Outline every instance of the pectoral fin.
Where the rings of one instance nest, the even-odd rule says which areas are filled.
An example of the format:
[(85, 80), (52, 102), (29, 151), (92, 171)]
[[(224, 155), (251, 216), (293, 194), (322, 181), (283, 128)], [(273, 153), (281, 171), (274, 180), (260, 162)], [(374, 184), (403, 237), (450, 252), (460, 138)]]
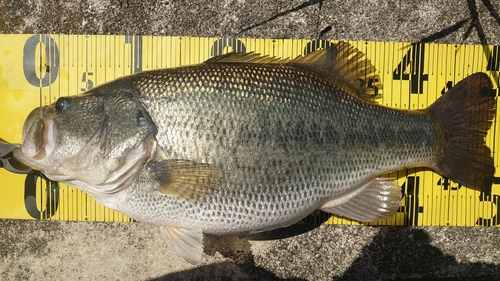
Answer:
[(149, 163), (146, 168), (156, 176), (152, 177), (156, 179), (155, 189), (164, 194), (178, 196), (189, 201), (194, 201), (199, 199), (213, 190), (219, 182), (222, 173), (218, 167), (214, 165), (202, 163), (198, 163), (187, 160), (175, 160), (164, 160), (162, 161)]
[(401, 189), (394, 180), (381, 178), (376, 178), (368, 182), (356, 191), (341, 197), (329, 201), (322, 206), (320, 210), (364, 222), (383, 220), (391, 218), (395, 215), (397, 211), (402, 198)]
[(159, 229), (162, 236), (169, 248), (183, 258), (188, 262), (194, 265), (201, 261), (203, 250), (203, 234), (201, 229), (188, 228), (176, 227), (164, 226), (160, 226)]

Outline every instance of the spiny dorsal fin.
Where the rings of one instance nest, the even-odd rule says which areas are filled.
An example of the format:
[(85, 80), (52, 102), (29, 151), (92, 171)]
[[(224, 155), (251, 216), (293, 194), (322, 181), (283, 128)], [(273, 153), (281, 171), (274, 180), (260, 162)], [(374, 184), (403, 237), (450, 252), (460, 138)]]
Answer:
[(153, 173), (156, 180), (155, 188), (160, 192), (169, 195), (177, 196), (190, 201), (198, 199), (209, 192), (214, 189), (219, 182), (221, 175), (220, 169), (214, 165), (199, 163), (187, 160), (179, 160), (167, 160), (149, 163), (146, 168)]
[(320, 70), (328, 75), (332, 80), (337, 82), (341, 86), (345, 86), (351, 93), (355, 93), (358, 97), (366, 101), (372, 101), (376, 98), (382, 97), (378, 91), (382, 89), (381, 78), (376, 72), (375, 68), (362, 52), (347, 42), (342, 41), (335, 44), (331, 47), (327, 49), (318, 50), (302, 57), (298, 57), (288, 63), (288, 64), (311, 68)]
[(289, 59), (282, 59), (273, 57), (265, 56), (255, 53), (238, 53), (234, 52), (214, 57), (204, 62), (205, 64), (226, 62), (237, 63), (268, 63), (281, 64), (289, 61)]
[(363, 100), (371, 102), (375, 99), (382, 97), (379, 92), (382, 88), (380, 76), (376, 72), (375, 68), (362, 52), (351, 45), (347, 42), (341, 41), (329, 48), (315, 51), (305, 56), (300, 56), (292, 60), (286, 59), (282, 59), (266, 56), (262, 56), (256, 53), (230, 53), (212, 58), (204, 62), (205, 64), (216, 63), (257, 63), (280, 64), (286, 64), (320, 72), (339, 85)]

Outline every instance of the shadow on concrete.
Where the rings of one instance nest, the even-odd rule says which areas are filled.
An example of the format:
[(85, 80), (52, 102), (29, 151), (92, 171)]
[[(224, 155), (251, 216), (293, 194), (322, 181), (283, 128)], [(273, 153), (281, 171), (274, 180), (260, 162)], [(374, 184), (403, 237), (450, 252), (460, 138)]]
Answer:
[(320, 226), (321, 225), (294, 225), (281, 229), (249, 235), (236, 235), (220, 236), (205, 234), (204, 241), (204, 251), (207, 255), (212, 256), (219, 254), (230, 259), (234, 262), (225, 262), (202, 266), (193, 269), (173, 273), (154, 279), (149, 279), (154, 281), (173, 280), (307, 280), (302, 278), (283, 279), (278, 277), (272, 272), (255, 264), (254, 256), (251, 250), (250, 240), (255, 241), (266, 241), (289, 238), (295, 236), (308, 232)]
[[(181, 280), (204, 280), (202, 281), (209, 280), (307, 280), (305, 279), (296, 278), (290, 279), (280, 279), (271, 272), (261, 267), (252, 267), (241, 265), (238, 266), (230, 262), (221, 263), (203, 266), (190, 270), (173, 273), (154, 279), (149, 279), (152, 281)], [(241, 272), (245, 272), (245, 275)]]
[[(380, 227), (380, 231), (374, 238), (371, 244), (364, 247), (361, 254), (341, 276), (333, 277), (332, 280), (367, 280), (424, 280), (467, 281), (471, 280), (488, 281), (500, 280), (500, 266), (483, 262), (471, 263), (458, 263), (454, 257), (443, 253), (436, 247), (431, 245), (430, 237), (424, 230), (407, 227)], [(209, 255), (215, 255), (217, 251), (222, 255), (233, 260), (233, 262), (225, 262), (203, 266), (189, 270), (169, 274), (152, 280), (158, 281), (165, 280), (225, 280), (307, 280), (308, 276), (299, 276), (289, 279), (281, 279), (272, 272), (273, 264), (269, 264), (266, 268), (256, 265), (253, 254), (251, 253), (249, 240), (270, 240), (293, 236), (312, 230), (311, 226), (305, 225), (296, 225), (280, 230), (282, 235), (275, 235), (279, 231), (248, 236), (227, 236), (223, 237), (207, 235), (205, 252)], [(279, 260), (279, 257), (269, 257), (269, 260)], [(327, 263), (330, 261), (318, 260), (318, 263)]]
[[(482, 45), (488, 45), (487, 38), (480, 20), (478, 7), (476, 1), (477, 0), (467, 0), (470, 17), (466, 19), (460, 21), (449, 27), (443, 29), (420, 40), (419, 43), (423, 43), (432, 42), (447, 36), (457, 31), (467, 23), (470, 23), (463, 37), (464, 40), (469, 37), (473, 29), (475, 29)], [(490, 15), (500, 26), (500, 16), (492, 4), (490, 0), (480, 0), (486, 8)]]
[[(319, 11), (321, 11), (324, 0), (309, 0), (299, 5), (284, 11), (276, 14), (266, 20), (263, 21), (241, 29), (238, 34), (241, 34), (245, 32), (266, 24), (281, 17), (288, 15), (291, 13), (298, 11), (307, 7), (312, 6), (318, 4), (319, 6)], [(321, 32), (320, 33), (320, 34), (325, 32), (325, 30)]]
[(475, 263), (458, 263), (454, 257), (442, 253), (440, 249), (430, 244), (430, 237), (424, 230), (405, 227), (382, 227), (371, 243), (363, 249), (361, 254), (344, 273), (341, 278), (334, 280), (441, 280), (471, 280), (487, 281), (500, 280), (500, 266), (481, 262)]
[[(232, 260), (232, 262), (224, 262), (202, 266), (193, 269), (173, 273), (151, 280), (155, 281), (178, 280), (307, 280), (300, 278), (284, 279), (277, 277), (272, 271), (256, 265), (249, 241), (251, 237), (255, 237), (260, 240), (269, 240), (258, 235), (244, 236), (245, 235), (237, 236), (238, 235), (225, 236), (205, 235), (204, 240), (205, 247), (204, 252), (208, 255), (213, 256), (219, 254)], [(294, 234), (296, 230), (293, 228), (291, 234), (285, 231), (282, 237), (290, 237), (298, 234)], [(271, 240), (280, 238), (271, 233), (267, 237)]]

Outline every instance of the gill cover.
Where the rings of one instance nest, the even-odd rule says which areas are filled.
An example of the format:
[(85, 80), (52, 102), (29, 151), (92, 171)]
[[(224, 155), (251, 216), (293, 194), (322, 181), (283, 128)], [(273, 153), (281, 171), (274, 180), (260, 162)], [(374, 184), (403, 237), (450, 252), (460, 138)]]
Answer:
[(156, 128), (149, 115), (137, 98), (139, 93), (134, 86), (122, 80), (118, 80), (93, 89), (81, 95), (60, 98), (54, 104), (34, 110), (26, 122), (23, 134), (23, 147), (15, 152), (20, 160), (30, 166), (41, 170), (52, 180), (61, 181), (80, 188), (93, 196), (97, 196), (102, 193), (114, 193), (135, 179), (136, 175), (150, 156), (155, 144), (154, 138)]

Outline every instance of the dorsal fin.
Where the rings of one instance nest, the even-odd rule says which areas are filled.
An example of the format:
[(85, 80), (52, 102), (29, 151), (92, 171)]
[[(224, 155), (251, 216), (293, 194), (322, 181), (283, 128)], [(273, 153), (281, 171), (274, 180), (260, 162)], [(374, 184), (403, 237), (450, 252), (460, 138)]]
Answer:
[(235, 52), (215, 57), (204, 62), (205, 64), (218, 63), (253, 63), (284, 64), (303, 68), (320, 73), (335, 82), (339, 86), (344, 88), (361, 99), (371, 102), (376, 98), (382, 97), (379, 92), (382, 88), (380, 76), (376, 73), (376, 69), (361, 51), (351, 45), (347, 42), (341, 41), (329, 48), (315, 51), (305, 56), (300, 56), (292, 60), (286, 59), (282, 59), (266, 56), (262, 56), (256, 53), (237, 53)]
[(285, 63), (289, 61), (289, 59), (283, 59), (272, 57), (267, 56), (263, 56), (257, 53), (241, 53), (233, 52), (227, 54), (214, 57), (209, 59), (204, 62), (204, 64), (217, 63), (225, 62), (240, 63), (269, 63), (280, 64)]
[(382, 97), (379, 92), (382, 88), (381, 79), (372, 63), (365, 56), (361, 51), (351, 45), (347, 42), (342, 41), (334, 44), (331, 48), (318, 50), (307, 55), (298, 57), (287, 64), (296, 65), (322, 71), (324, 73), (334, 81), (338, 82), (339, 85), (345, 87), (360, 98), (367, 101), (372, 101), (376, 98)]

